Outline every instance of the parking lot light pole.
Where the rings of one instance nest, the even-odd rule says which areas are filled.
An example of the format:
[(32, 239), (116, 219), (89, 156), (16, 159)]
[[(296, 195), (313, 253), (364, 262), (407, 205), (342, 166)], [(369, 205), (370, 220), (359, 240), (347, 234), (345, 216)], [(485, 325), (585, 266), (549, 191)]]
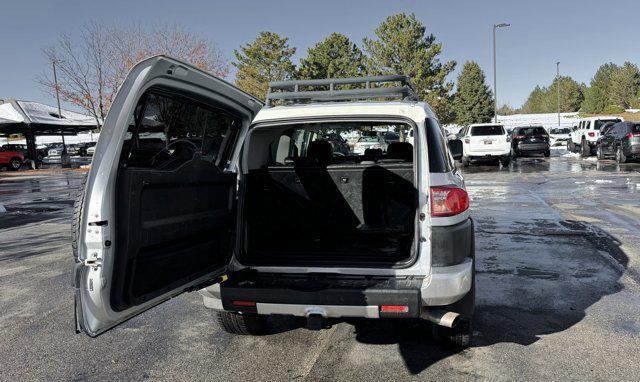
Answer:
[(560, 108), (560, 82), (559, 67), (560, 61), (556, 62), (557, 68), (556, 80), (557, 84), (557, 104), (558, 122), (558, 126), (559, 128), (561, 123)]
[(498, 98), (497, 97), (497, 82), (496, 59), (496, 28), (510, 27), (510, 24), (504, 23), (499, 24), (494, 24), (493, 27), (493, 66), (494, 88), (494, 123), (497, 123)]

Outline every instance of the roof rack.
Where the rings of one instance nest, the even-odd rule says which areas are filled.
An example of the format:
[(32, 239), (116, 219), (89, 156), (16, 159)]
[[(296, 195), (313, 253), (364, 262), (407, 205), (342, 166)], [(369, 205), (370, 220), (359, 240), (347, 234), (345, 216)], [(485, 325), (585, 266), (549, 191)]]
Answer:
[[(408, 75), (384, 75), (382, 76), (305, 80), (298, 80), (270, 82), (266, 99), (266, 106), (272, 106), (273, 101), (290, 101), (294, 103), (308, 102), (337, 101), (368, 99), (399, 99), (418, 102), (419, 98), (410, 83)], [(355, 85), (360, 87), (355, 88), (339, 89), (343, 85)], [(309, 88), (328, 88), (328, 90), (306, 90)]]

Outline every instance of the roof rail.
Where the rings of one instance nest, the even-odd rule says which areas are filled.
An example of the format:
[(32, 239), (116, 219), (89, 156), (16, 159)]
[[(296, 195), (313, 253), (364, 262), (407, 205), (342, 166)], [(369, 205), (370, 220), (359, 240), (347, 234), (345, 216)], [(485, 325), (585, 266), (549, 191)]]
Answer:
[[(384, 98), (389, 99), (399, 99), (418, 102), (419, 98), (410, 83), (408, 75), (385, 75), (377, 76), (346, 78), (280, 81), (270, 82), (266, 99), (266, 106), (272, 106), (273, 101), (290, 101), (294, 103), (308, 102), (337, 101)], [(335, 85), (356, 85), (357, 87), (344, 89), (340, 89)], [(329, 90), (305, 90), (319, 87)]]

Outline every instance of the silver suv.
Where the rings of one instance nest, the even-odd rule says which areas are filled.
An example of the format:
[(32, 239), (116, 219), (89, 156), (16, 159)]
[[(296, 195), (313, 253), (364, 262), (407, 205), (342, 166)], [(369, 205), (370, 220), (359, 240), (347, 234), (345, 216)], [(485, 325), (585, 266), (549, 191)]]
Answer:
[[(469, 345), (474, 305), (474, 234), (467, 192), (435, 115), (426, 103), (419, 101), (404, 75), (271, 83), (266, 105), (231, 85), (182, 62), (163, 56), (146, 59), (133, 68), (120, 90), (105, 121), (85, 187), (76, 203), (74, 227), (76, 329), (93, 337), (185, 291), (200, 290), (206, 307), (216, 310), (221, 327), (231, 333), (256, 334), (265, 329), (267, 315), (305, 316), (310, 329), (320, 329), (326, 319), (350, 317), (424, 319), (432, 322), (436, 337), (461, 348)], [(394, 131), (401, 140), (390, 143), (385, 153), (372, 148), (361, 154), (337, 146), (326, 136), (353, 136), (368, 131)], [(413, 144), (407, 142), (408, 131), (413, 131)]]

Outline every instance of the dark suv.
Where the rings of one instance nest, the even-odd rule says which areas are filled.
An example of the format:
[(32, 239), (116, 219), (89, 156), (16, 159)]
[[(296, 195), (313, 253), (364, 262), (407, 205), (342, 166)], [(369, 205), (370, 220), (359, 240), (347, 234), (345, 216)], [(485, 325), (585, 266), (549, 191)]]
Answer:
[(511, 156), (514, 158), (518, 156), (522, 156), (532, 154), (542, 154), (546, 157), (550, 157), (550, 147), (549, 136), (546, 130), (541, 126), (526, 126), (514, 128), (511, 133)]
[(608, 156), (614, 156), (617, 163), (624, 163), (629, 159), (640, 159), (640, 123), (634, 122), (618, 122), (606, 130), (600, 138), (597, 147), (597, 156), (600, 161)]

